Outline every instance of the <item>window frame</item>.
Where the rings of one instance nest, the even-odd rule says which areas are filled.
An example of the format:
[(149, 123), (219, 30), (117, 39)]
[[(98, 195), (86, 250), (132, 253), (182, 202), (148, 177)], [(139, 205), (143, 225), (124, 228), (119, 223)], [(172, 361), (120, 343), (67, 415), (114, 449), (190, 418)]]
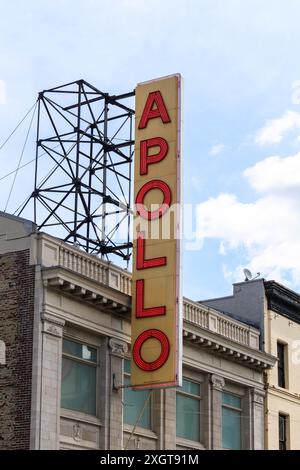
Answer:
[(198, 419), (199, 431), (199, 440), (193, 440), (186, 437), (180, 436), (177, 435), (177, 403), (176, 406), (176, 439), (180, 439), (188, 441), (192, 443), (202, 444), (203, 438), (203, 421), (201, 418), (201, 412), (203, 396), (202, 397), (203, 389), (202, 391), (203, 383), (199, 380), (187, 376), (183, 376), (182, 379), (182, 384), (184, 380), (190, 382), (191, 382), (199, 386), (200, 391), (199, 395), (196, 395), (188, 392), (184, 390), (182, 390), (182, 387), (176, 387), (176, 402), (177, 400), (177, 394), (190, 398), (199, 402), (199, 415)]
[[(281, 450), (288, 450), (288, 433), (289, 419), (289, 415), (287, 415), (281, 412), (279, 412), (278, 417), (278, 449)], [(280, 421), (283, 420), (284, 424), (284, 440), (281, 440), (280, 437)], [(285, 448), (281, 448), (281, 443), (283, 443), (283, 447)]]
[[(287, 344), (282, 341), (278, 340), (277, 341), (277, 352), (276, 350), (278, 362), (277, 365), (277, 383), (278, 387), (285, 389), (289, 388), (288, 387), (287, 364)], [(279, 353), (279, 348), (281, 348), (282, 354), (282, 360), (283, 364), (281, 364)]]
[[(130, 372), (126, 372), (125, 369), (125, 361), (129, 361), (130, 364), (132, 358), (128, 357), (124, 357), (123, 364), (123, 386), (124, 384), (123, 391), (122, 401), (123, 403), (123, 417), (124, 425), (127, 426), (135, 426), (133, 425), (125, 422), (124, 417), (124, 413), (125, 401), (124, 397), (125, 389), (128, 388), (132, 388), (130, 387), (125, 385), (125, 377), (130, 379), (128, 380), (130, 380), (131, 376)], [(148, 403), (150, 407), (150, 423), (149, 427), (142, 427), (139, 422), (136, 427), (143, 429), (141, 430), (148, 432), (153, 432), (153, 427), (154, 423), (153, 416), (153, 393), (148, 400)], [(147, 389), (143, 389), (148, 391), (149, 393), (150, 391), (151, 390)], [(134, 391), (138, 393), (138, 390)]]
[[(98, 418), (99, 408), (97, 396), (97, 392), (99, 388), (99, 347), (93, 344), (91, 344), (85, 341), (80, 339), (67, 336), (63, 336), (62, 341), (62, 356), (61, 354), (62, 362), (64, 357), (75, 362), (94, 367), (96, 369), (95, 376), (95, 414), (91, 414), (84, 411), (71, 409), (69, 408), (64, 408), (61, 404), (61, 410), (68, 412), (76, 413), (95, 418)], [(64, 340), (70, 341), (78, 344), (82, 346), (86, 346), (96, 350), (97, 360), (93, 361), (88, 359), (84, 359), (66, 352), (64, 352), (63, 348), (63, 344)], [(62, 399), (62, 380), (61, 385), (60, 404)]]
[[(223, 409), (229, 409), (233, 411), (235, 411), (239, 413), (240, 421), (240, 448), (237, 450), (241, 450), (243, 449), (242, 428), (242, 423), (243, 401), (243, 396), (228, 390), (223, 390), (222, 393), (221, 415), (221, 435), (222, 449), (227, 450), (234, 450), (226, 447), (223, 447)], [(223, 401), (223, 395), (226, 395), (224, 394), (230, 395), (239, 399), (240, 401), (240, 407), (232, 406), (234, 405), (224, 404)]]

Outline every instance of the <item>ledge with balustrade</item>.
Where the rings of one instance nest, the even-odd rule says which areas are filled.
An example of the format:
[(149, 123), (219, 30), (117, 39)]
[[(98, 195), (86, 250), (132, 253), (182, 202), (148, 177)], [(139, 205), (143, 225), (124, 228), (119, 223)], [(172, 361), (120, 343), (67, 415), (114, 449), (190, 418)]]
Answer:
[(259, 340), (260, 334), (259, 330), (248, 325), (233, 319), (213, 309), (198, 303), (190, 301), (189, 299), (184, 298), (183, 303), (183, 317), (186, 322), (194, 324), (226, 337), (231, 340), (255, 349), (259, 349)]
[(96, 306), (108, 309), (117, 313), (123, 313), (130, 312), (131, 308), (131, 274), (125, 270), (118, 267), (93, 255), (88, 254), (77, 248), (49, 235), (40, 232), (36, 234), (36, 253), (33, 262), (42, 265), (42, 270), (43, 282), (45, 286), (51, 287), (59, 290), (67, 295), (77, 296), (80, 300), (89, 302)]
[(229, 360), (238, 362), (249, 367), (259, 370), (265, 370), (274, 366), (276, 362), (276, 358), (259, 350), (259, 340), (260, 334), (259, 330), (229, 317), (211, 308), (184, 298), (183, 301), (183, 337), (186, 343), (189, 343), (194, 346), (213, 353)]

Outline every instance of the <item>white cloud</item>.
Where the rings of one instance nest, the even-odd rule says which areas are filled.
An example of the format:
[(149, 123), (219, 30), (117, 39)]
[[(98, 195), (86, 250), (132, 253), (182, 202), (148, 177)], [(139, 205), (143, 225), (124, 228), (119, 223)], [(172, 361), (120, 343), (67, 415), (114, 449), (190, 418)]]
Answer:
[(298, 154), (284, 158), (279, 156), (272, 156), (259, 162), (252, 167), (245, 170), (243, 174), (248, 180), (252, 187), (258, 192), (264, 193), (273, 191), (280, 192), (291, 189), (300, 188), (300, 152)]
[(225, 146), (222, 144), (216, 144), (218, 145), (214, 145), (211, 149), (209, 153), (210, 155), (214, 156), (218, 155), (223, 151)]
[(2, 105), (6, 104), (6, 82), (4, 80), (0, 80), (0, 105)]
[(281, 117), (268, 121), (262, 129), (258, 131), (257, 136), (256, 134), (255, 142), (260, 145), (280, 143), (285, 135), (294, 130), (300, 129), (300, 114), (294, 111), (288, 110)]
[(244, 249), (246, 254), (243, 264), (230, 269), (224, 264), (223, 271), (225, 277), (234, 281), (242, 279), (242, 268), (246, 266), (255, 273), (259, 271), (263, 276), (288, 284), (290, 278), (295, 286), (300, 286), (300, 198), (295, 198), (293, 191), (300, 190), (300, 153), (286, 158), (276, 157), (268, 158), (258, 163), (244, 172), (244, 176), (256, 191), (263, 193), (256, 201), (249, 203), (242, 203), (234, 194), (221, 194), (204, 202), (198, 207), (197, 220), (197, 233), (203, 243), (205, 238), (219, 239), (219, 253), (227, 255), (230, 250)]

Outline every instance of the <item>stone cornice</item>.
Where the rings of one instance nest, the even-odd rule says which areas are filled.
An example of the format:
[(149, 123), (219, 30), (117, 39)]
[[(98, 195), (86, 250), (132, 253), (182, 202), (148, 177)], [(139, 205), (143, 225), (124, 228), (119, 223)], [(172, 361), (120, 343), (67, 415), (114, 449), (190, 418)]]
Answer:
[(271, 395), (275, 396), (284, 400), (293, 402), (294, 403), (300, 404), (300, 393), (292, 392), (286, 389), (279, 388), (273, 385), (268, 384), (268, 393)]
[(131, 299), (128, 295), (124, 294), (113, 288), (87, 278), (65, 268), (57, 267), (52, 267), (48, 268), (43, 268), (42, 273), (44, 287), (58, 291), (62, 294), (76, 299), (89, 304), (96, 308), (114, 313), (125, 315), (129, 315), (131, 310)]
[(268, 309), (278, 313), (300, 324), (300, 295), (293, 291), (278, 283), (274, 281), (265, 281), (264, 283), (266, 296), (268, 303)]
[(214, 309), (199, 303), (197, 303), (185, 298), (183, 300), (183, 314), (184, 322), (210, 331), (238, 343), (255, 349), (259, 349), (259, 338), (260, 334), (259, 330), (245, 323), (236, 320)]
[(256, 350), (240, 344), (238, 344), (228, 339), (200, 328), (193, 328), (193, 330), (184, 326), (183, 333), (183, 337), (185, 341), (189, 342), (194, 346), (204, 349), (217, 355), (222, 356), (229, 360), (241, 363), (248, 367), (258, 370), (266, 370), (274, 366), (277, 360), (276, 358), (259, 350)]

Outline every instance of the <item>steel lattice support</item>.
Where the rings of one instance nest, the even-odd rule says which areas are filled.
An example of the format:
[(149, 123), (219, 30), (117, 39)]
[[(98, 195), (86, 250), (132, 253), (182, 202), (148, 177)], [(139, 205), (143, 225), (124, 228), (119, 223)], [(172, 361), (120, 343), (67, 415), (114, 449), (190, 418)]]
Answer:
[(26, 206), (33, 203), (34, 220), (40, 230), (50, 231), (67, 242), (75, 244), (90, 253), (100, 254), (108, 258), (112, 255), (117, 255), (129, 261), (132, 245), (130, 241), (131, 174), (131, 167), (134, 148), (133, 131), (134, 110), (130, 105), (135, 91), (117, 96), (102, 92), (82, 79), (74, 82), (44, 91), (39, 94), (38, 105), (37, 138), (34, 191), (23, 205), (18, 215), (22, 214)]

